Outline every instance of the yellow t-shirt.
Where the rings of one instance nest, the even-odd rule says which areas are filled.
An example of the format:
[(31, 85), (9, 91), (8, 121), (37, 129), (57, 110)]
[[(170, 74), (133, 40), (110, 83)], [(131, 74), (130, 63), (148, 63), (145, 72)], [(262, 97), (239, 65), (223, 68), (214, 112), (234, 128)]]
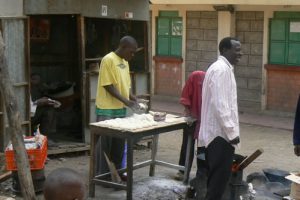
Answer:
[(96, 106), (101, 109), (117, 109), (124, 108), (125, 105), (120, 101), (107, 92), (103, 86), (112, 85), (118, 90), (123, 97), (129, 99), (129, 95), (131, 84), (129, 69), (129, 65), (127, 61), (121, 58), (113, 52), (111, 52), (104, 57), (101, 62), (99, 72), (97, 91), (96, 100)]

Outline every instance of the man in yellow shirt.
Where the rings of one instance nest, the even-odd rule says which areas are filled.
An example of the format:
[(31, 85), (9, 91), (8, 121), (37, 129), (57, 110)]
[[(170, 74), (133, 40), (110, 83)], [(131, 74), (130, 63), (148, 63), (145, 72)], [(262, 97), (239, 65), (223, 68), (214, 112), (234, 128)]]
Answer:
[[(124, 36), (120, 41), (118, 48), (113, 52), (111, 52), (104, 56), (101, 62), (99, 72), (96, 100), (96, 109), (97, 121), (101, 121), (109, 119), (124, 117), (126, 116), (126, 107), (133, 108), (138, 107), (136, 99), (132, 94), (130, 89), (131, 87), (131, 82), (128, 63), (134, 56), (137, 49), (137, 42), (132, 36)], [(124, 139), (119, 139), (106, 136), (102, 136), (97, 143), (96, 159), (96, 173), (99, 174), (105, 173), (109, 171), (103, 152), (110, 158), (115, 165), (117, 169), (121, 168), (122, 159), (124, 150), (125, 143)]]

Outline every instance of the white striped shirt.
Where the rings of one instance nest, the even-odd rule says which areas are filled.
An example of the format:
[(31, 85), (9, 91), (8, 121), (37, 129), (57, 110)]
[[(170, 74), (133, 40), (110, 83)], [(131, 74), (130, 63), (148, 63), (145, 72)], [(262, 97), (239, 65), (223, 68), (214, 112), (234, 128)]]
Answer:
[(227, 141), (231, 140), (239, 136), (239, 122), (238, 118), (237, 97), (237, 93), (236, 82), (233, 71), (233, 67), (224, 56), (219, 56), (218, 60), (211, 65), (207, 71), (205, 77), (202, 90), (202, 98), (201, 121), (201, 125), (200, 129), (199, 134), (198, 146), (208, 146), (217, 136), (221, 136), (223, 138)]

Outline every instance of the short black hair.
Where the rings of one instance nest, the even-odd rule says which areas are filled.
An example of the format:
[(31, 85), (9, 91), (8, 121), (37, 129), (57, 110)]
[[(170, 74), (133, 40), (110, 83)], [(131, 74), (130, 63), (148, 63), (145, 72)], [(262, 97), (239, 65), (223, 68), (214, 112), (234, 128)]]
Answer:
[(240, 41), (236, 38), (232, 37), (226, 37), (222, 39), (219, 44), (219, 51), (221, 55), (223, 54), (223, 50), (226, 49), (230, 49), (232, 46), (231, 40), (238, 41)]
[(131, 46), (137, 46), (137, 41), (131, 36), (127, 35), (123, 37), (122, 37), (120, 41), (120, 46), (124, 47)]

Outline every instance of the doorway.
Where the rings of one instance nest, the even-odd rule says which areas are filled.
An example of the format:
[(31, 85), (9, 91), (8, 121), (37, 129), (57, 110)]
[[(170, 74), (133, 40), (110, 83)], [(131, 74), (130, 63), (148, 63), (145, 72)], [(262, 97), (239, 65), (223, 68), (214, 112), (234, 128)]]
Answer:
[(45, 86), (47, 97), (60, 102), (61, 106), (55, 109), (56, 131), (50, 135), (46, 133), (42, 133), (55, 142), (61, 142), (65, 141), (70, 142), (83, 142), (82, 113), (81, 95), (82, 93), (81, 82), (82, 74), (80, 61), (78, 36), (79, 38), (78, 30), (77, 15), (32, 15), (30, 18), (30, 59), (30, 68), (31, 74), (35, 74), (39, 75), (41, 79), (40, 84)]

